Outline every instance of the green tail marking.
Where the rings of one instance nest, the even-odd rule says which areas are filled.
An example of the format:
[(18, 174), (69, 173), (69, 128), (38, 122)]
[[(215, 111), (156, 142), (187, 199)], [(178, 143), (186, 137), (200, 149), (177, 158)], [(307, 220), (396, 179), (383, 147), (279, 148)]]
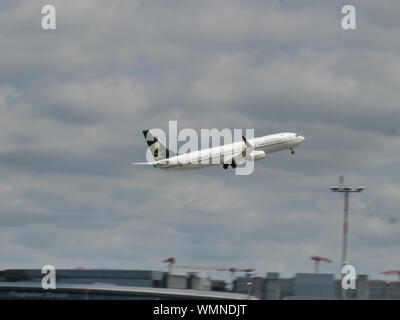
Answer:
[(170, 158), (177, 155), (175, 152), (171, 151), (156, 137), (149, 131), (151, 130), (144, 130), (143, 133), (147, 143), (156, 161)]

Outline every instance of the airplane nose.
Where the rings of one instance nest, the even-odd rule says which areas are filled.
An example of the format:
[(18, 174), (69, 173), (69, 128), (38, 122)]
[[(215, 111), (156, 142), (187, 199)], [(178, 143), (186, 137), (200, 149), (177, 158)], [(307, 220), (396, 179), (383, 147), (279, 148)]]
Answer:
[(305, 139), (305, 137), (301, 136), (300, 137), (302, 143)]

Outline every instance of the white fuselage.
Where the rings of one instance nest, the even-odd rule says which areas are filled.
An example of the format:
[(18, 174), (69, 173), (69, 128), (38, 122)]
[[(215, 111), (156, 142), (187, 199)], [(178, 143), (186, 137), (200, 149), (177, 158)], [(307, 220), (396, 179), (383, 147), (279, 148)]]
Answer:
[[(166, 159), (160, 160), (154, 163), (154, 167), (170, 170), (191, 170), (198, 169), (215, 165), (221, 165), (226, 164), (230, 161), (240, 158), (240, 155), (246, 147), (244, 140), (229, 144), (207, 149), (200, 150), (180, 155)], [(255, 157), (254, 160), (258, 160), (264, 158), (266, 154), (288, 149), (293, 150), (305, 140), (305, 138), (295, 133), (280, 133), (247, 140), (254, 148), (255, 154), (264, 155), (259, 157)]]

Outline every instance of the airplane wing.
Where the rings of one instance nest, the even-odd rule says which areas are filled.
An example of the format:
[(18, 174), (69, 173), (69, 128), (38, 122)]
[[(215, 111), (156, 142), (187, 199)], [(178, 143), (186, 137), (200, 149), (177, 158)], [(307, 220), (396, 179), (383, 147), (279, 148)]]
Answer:
[(230, 156), (224, 158), (224, 164), (231, 164), (234, 160), (234, 162), (238, 163), (242, 161), (249, 160), (249, 154), (254, 151), (254, 146), (248, 142), (248, 141), (243, 135), (242, 138), (245, 144), (245, 147), (241, 150), (235, 153)]
[(223, 163), (226, 164), (231, 164), (233, 161), (237, 163), (243, 160), (244, 159), (242, 155), (242, 151), (239, 151), (229, 156), (225, 157), (224, 156)]

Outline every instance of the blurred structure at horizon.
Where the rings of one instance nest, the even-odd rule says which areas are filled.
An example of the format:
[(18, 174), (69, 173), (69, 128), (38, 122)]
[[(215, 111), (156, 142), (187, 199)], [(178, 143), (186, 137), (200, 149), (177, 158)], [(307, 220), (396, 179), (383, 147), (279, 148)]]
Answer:
[[(298, 299), (312, 300), (317, 299), (341, 299), (341, 280), (335, 278), (333, 274), (323, 273), (296, 273), (292, 278), (281, 278), (278, 272), (267, 272), (265, 277), (257, 276), (238, 277), (234, 280), (232, 290), (226, 281), (207, 277), (200, 277), (197, 273), (191, 272), (186, 275), (171, 274), (167, 272), (147, 270), (75, 269), (60, 269), (56, 271), (57, 290), (42, 290), (41, 283), (43, 275), (39, 269), (8, 269), (0, 272), (0, 298), (7, 299), (120, 299), (156, 299), (160, 298), (189, 299), (244, 299), (253, 298), (265, 300)], [(383, 300), (400, 300), (400, 281), (389, 281), (369, 279), (368, 275), (358, 275), (356, 282), (356, 289), (347, 291), (347, 299), (358, 300), (374, 299)]]

